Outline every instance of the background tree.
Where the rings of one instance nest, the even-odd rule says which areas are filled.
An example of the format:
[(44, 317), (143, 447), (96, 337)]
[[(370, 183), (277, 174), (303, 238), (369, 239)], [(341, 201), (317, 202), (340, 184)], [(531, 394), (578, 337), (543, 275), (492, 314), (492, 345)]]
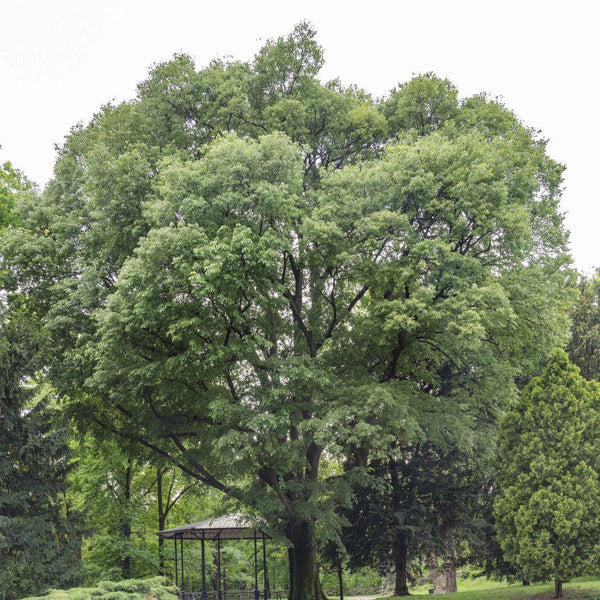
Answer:
[(597, 381), (600, 379), (600, 269), (595, 275), (589, 278), (582, 277), (579, 286), (579, 297), (573, 308), (572, 315), (571, 337), (567, 349), (571, 361), (580, 368), (581, 375), (587, 379), (593, 379)]
[(83, 514), (86, 525), (83, 542), (82, 557), (87, 581), (112, 580), (145, 577), (156, 573), (174, 575), (172, 547), (165, 548), (164, 538), (157, 538), (156, 532), (178, 524), (171, 520), (174, 513), (181, 522), (192, 522), (213, 516), (221, 516), (222, 506), (206, 488), (200, 492), (191, 480), (167, 465), (149, 461), (149, 455), (134, 447), (118, 444), (104, 431), (89, 431), (71, 444), (74, 465), (69, 476), (68, 496), (71, 504)]
[(457, 570), (460, 548), (469, 548), (471, 560), (477, 560), (486, 525), (484, 492), (489, 455), (495, 446), (488, 440), (483, 440), (469, 452), (448, 446), (437, 447), (430, 442), (420, 442), (411, 446), (396, 448), (387, 459), (372, 461), (370, 465), (370, 476), (364, 485), (357, 489), (356, 500), (351, 509), (343, 514), (348, 520), (343, 537), (351, 568), (369, 565), (384, 573), (391, 571), (395, 576), (393, 596), (409, 595), (409, 566), (427, 563), (436, 593), (456, 591)]
[(9, 600), (27, 595), (42, 593), (50, 587), (75, 585), (80, 581), (80, 556), (81, 540), (78, 530), (81, 521), (66, 499), (66, 491), (69, 454), (66, 440), (67, 432), (59, 426), (50, 399), (42, 394), (32, 381), (36, 368), (36, 355), (39, 347), (36, 332), (29, 329), (30, 323), (13, 313), (9, 318), (3, 310), (0, 326), (0, 446), (2, 450), (0, 462), (0, 586)]
[(592, 567), (590, 561), (594, 555), (598, 527), (600, 523), (598, 440), (600, 389), (596, 383), (587, 381), (579, 375), (579, 369), (571, 364), (563, 351), (556, 351), (540, 377), (534, 378), (523, 391), (521, 399), (504, 420), (498, 461), (500, 492), (495, 504), (496, 527), (504, 554), (529, 579), (555, 578), (555, 597), (562, 596), (562, 581), (569, 577), (583, 574)]
[[(130, 456), (109, 440), (102, 442), (89, 438), (76, 449), (77, 467), (71, 475), (70, 495), (80, 511), (85, 512), (87, 528), (83, 546), (83, 557), (86, 567), (86, 576), (90, 581), (113, 580), (145, 577), (158, 572), (158, 557), (154, 543), (149, 543), (150, 535), (158, 530), (156, 520), (148, 522), (147, 513), (155, 515), (156, 491), (156, 469)], [(148, 523), (154, 531), (146, 530)]]
[(392, 591), (394, 596), (408, 596), (408, 579), (409, 562), (418, 556), (419, 543), (422, 538), (424, 515), (418, 489), (402, 469), (401, 458), (392, 456), (386, 460), (373, 461), (370, 466), (370, 477), (356, 491), (356, 500), (350, 509), (343, 513), (348, 522), (343, 531), (343, 542), (349, 557), (349, 568), (355, 570), (360, 567), (369, 566), (374, 568), (384, 576), (388, 572), (394, 576)]

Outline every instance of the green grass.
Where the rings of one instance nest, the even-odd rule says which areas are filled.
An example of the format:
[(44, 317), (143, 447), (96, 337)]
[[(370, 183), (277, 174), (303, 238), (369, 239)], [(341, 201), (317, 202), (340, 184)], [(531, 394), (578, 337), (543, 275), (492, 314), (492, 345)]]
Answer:
[[(507, 588), (514, 588), (519, 589), (523, 586), (517, 583), (509, 584), (505, 582), (488, 579), (484, 577), (480, 577), (476, 578), (467, 578), (458, 580), (458, 588), (461, 593), (473, 591), (482, 592), (488, 590), (495, 590)], [(428, 595), (428, 590), (431, 586), (431, 584), (424, 584), (424, 585), (417, 587), (411, 589), (411, 594), (420, 595)]]
[[(528, 599), (535, 600), (546, 600), (554, 597), (554, 583), (549, 583), (529, 586), (525, 587), (520, 584), (510, 584), (484, 579), (465, 579), (458, 582), (459, 592), (450, 594), (438, 595), (436, 597), (451, 600), (524, 600)], [(568, 600), (600, 600), (600, 579), (588, 578), (580, 578), (563, 584), (563, 599)], [(422, 586), (411, 591), (411, 595), (428, 595), (428, 586)], [(391, 600), (395, 597), (390, 597), (385, 600)]]

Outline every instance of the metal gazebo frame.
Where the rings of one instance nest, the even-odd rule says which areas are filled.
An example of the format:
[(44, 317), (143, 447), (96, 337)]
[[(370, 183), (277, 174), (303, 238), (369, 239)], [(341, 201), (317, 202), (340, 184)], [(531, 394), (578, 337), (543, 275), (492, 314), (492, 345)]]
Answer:
[[(179, 586), (179, 572), (181, 576), (182, 589), (180, 596), (192, 600), (229, 600), (227, 591), (222, 589), (221, 574), (221, 542), (225, 540), (254, 540), (254, 600), (268, 600), (271, 596), (268, 578), (266, 555), (266, 540), (272, 538), (266, 533), (257, 527), (260, 523), (241, 513), (221, 517), (210, 519), (157, 532), (156, 536), (174, 540), (175, 584)], [(202, 571), (201, 575), (202, 587), (200, 592), (187, 592), (183, 591), (185, 572), (183, 540), (201, 541), (201, 555)], [(216, 590), (209, 592), (206, 588), (206, 562), (205, 541), (216, 542), (217, 546), (216, 569)], [(258, 539), (262, 539), (263, 579), (263, 586), (262, 595), (258, 585)], [(241, 600), (245, 595), (247, 600), (252, 598), (251, 593), (234, 592)]]

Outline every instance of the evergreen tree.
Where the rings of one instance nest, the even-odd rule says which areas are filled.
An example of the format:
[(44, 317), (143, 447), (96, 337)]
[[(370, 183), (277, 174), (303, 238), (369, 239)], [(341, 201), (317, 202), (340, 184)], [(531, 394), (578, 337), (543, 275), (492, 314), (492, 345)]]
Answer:
[(80, 537), (77, 532), (78, 518), (71, 510), (65, 498), (66, 482), (69, 460), (65, 430), (57, 426), (55, 412), (44, 398), (34, 396), (35, 388), (30, 379), (35, 365), (35, 335), (15, 316), (2, 315), (0, 327), (0, 589), (11, 599), (44, 592), (48, 587), (67, 586), (78, 583), (80, 578)]
[(528, 579), (555, 579), (555, 597), (562, 596), (562, 583), (566, 578), (595, 571), (590, 563), (597, 545), (597, 533), (600, 526), (599, 438), (600, 430), (600, 386), (581, 377), (578, 368), (570, 363), (566, 354), (559, 350), (551, 358), (540, 377), (534, 378), (524, 389), (520, 401), (504, 420), (498, 461), (500, 492), (495, 504), (497, 532), (506, 558)]

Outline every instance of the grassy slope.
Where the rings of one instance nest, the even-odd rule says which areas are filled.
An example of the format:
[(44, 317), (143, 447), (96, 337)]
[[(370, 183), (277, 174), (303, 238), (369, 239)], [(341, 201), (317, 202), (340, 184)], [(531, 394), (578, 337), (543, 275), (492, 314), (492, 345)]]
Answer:
[[(536, 585), (525, 587), (519, 584), (509, 585), (487, 580), (464, 580), (459, 582), (459, 592), (435, 597), (450, 600), (541, 600), (552, 599), (554, 594), (554, 587), (553, 583)], [(563, 584), (563, 599), (568, 600), (600, 600), (600, 579), (582, 578)], [(413, 595), (428, 595), (427, 588), (420, 588), (413, 591)]]

